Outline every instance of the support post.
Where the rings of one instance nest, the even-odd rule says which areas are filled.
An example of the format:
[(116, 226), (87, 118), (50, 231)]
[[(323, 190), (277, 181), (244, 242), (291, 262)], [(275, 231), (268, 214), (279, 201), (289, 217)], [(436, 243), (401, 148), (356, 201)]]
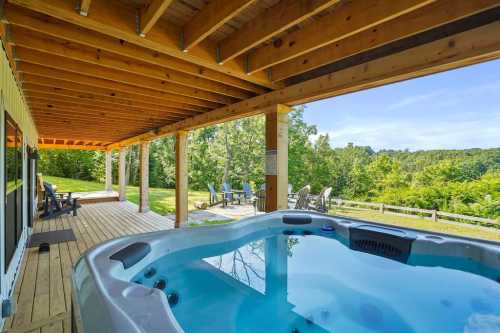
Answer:
[(105, 153), (105, 190), (108, 191), (112, 191), (112, 155), (113, 151), (108, 149)]
[(176, 135), (175, 156), (176, 154), (176, 215), (175, 228), (179, 228), (188, 221), (188, 176), (187, 153), (187, 131), (178, 131)]
[(122, 201), (126, 201), (126, 158), (127, 148), (123, 147), (121, 147), (119, 151), (119, 200)]
[(144, 142), (140, 144), (140, 177), (139, 208), (139, 212), (145, 213), (149, 211), (149, 201), (148, 197), (149, 193), (149, 142)]
[(266, 114), (266, 206), (266, 212), (269, 212), (281, 209), (288, 209), (288, 114), (292, 109), (287, 106), (279, 104), (272, 107)]

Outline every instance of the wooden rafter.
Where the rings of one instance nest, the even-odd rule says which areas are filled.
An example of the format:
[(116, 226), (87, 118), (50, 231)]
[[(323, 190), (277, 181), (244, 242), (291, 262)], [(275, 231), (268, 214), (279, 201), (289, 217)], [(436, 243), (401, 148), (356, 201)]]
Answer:
[(499, 0), (479, 0), (475, 1), (463, 0), (440, 0), (394, 19), (383, 23), (344, 39), (275, 66), (271, 67), (272, 81), (279, 81), (307, 71), (348, 57), (424, 31), (449, 22), (457, 20), (500, 5)]
[(207, 111), (210, 109), (180, 103), (170, 102), (160, 103), (156, 104), (139, 97), (130, 99), (117, 98), (116, 96), (110, 96), (107, 94), (98, 94), (94, 88), (90, 87), (86, 90), (82, 85), (78, 90), (69, 89), (66, 85), (62, 84), (55, 86), (51, 86), (41, 85), (36, 82), (25, 82), (22, 85), (24, 92), (33, 92), (77, 98), (99, 102), (110, 103), (125, 107), (129, 106), (136, 107), (146, 110), (160, 110), (164, 107), (168, 107), (177, 110), (176, 113), (186, 115), (194, 115), (198, 113)]
[(230, 1), (224, 0), (213, 0), (200, 10), (183, 28), (183, 49), (186, 51), (192, 48), (231, 19), (236, 16), (250, 5), (257, 0), (234, 0)]
[(278, 104), (294, 105), (328, 97), (335, 96), (434, 73), (493, 59), (500, 58), (500, 20), (486, 25), (418, 46), (391, 55), (354, 66), (335, 72), (335, 75), (328, 74), (263, 95), (194, 117), (109, 145), (108, 148), (131, 144), (144, 140), (151, 140), (157, 137), (171, 134), (179, 130), (186, 130), (265, 112), (266, 108)]
[(307, 1), (285, 0), (279, 2), (274, 6), (268, 9), (257, 18), (248, 22), (240, 29), (228, 37), (220, 43), (220, 62), (224, 63), (233, 59), (254, 47), (270, 39), (274, 36), (322, 11), (338, 2), (340, 0), (317, 0)]
[[(106, 78), (106, 80), (139, 87), (147, 89), (199, 99), (222, 104), (233, 104), (236, 100), (234, 98), (190, 87), (176, 85), (162, 80), (145, 77), (138, 77), (137, 75), (93, 65), (89, 65), (83, 62), (76, 61), (54, 56), (48, 57), (46, 56), (38, 57), (36, 52), (30, 50), (26, 52), (20, 51), (23, 55), (18, 63), (18, 72), (25, 72), (41, 76), (44, 71), (41, 67), (49, 68), (55, 71), (62, 71), (95, 78)], [(63, 76), (70, 77), (65, 74)], [(77, 83), (80, 81), (73, 81)]]
[(141, 46), (145, 47), (160, 53), (164, 53), (205, 67), (249, 81), (272, 88), (272, 84), (265, 73), (258, 73), (250, 76), (246, 73), (244, 63), (235, 59), (220, 66), (216, 60), (217, 48), (216, 44), (206, 40), (196, 46), (186, 53), (179, 48), (179, 37), (183, 28), (162, 21), (153, 26), (146, 37), (141, 37), (136, 33), (135, 24), (135, 9), (125, 5), (117, 0), (100, 1), (93, 3), (93, 13), (88, 17), (84, 17), (75, 12), (71, 2), (63, 0), (12, 0), (8, 2), (19, 6), (27, 8), (36, 12), (45, 14), (61, 20)]
[(27, 64), (19, 69), (23, 74), (20, 82), (30, 81), (46, 85), (54, 85), (52, 80), (63, 81), (63, 86), (69, 89), (75, 84), (85, 85), (93, 88), (104, 89), (110, 91), (111, 96), (126, 96), (135, 95), (142, 96), (141, 98), (147, 98), (150, 102), (155, 101), (158, 103), (168, 103), (170, 101), (174, 101), (187, 104), (205, 107), (212, 109), (222, 104), (194, 98), (168, 93), (170, 92), (159, 91), (111, 81), (99, 78), (96, 78), (83, 75), (30, 64)]
[(336, 7), (334, 11), (320, 18), (315, 22), (278, 39), (272, 43), (257, 49), (251, 56), (249, 62), (249, 72), (254, 73), (314, 50), (342, 39), (409, 12), (431, 3), (436, 0), (365, 0), (345, 2)]
[(139, 32), (140, 36), (145, 37), (148, 32), (150, 31), (153, 26), (163, 14), (172, 2), (174, 0), (152, 0), (150, 4), (146, 7), (141, 15), (140, 20), (140, 27)]
[(99, 71), (104, 75), (113, 72), (113, 73), (126, 72), (134, 75), (136, 81), (140, 81), (142, 76), (160, 80), (184, 87), (199, 89), (227, 96), (234, 98), (243, 99), (253, 96), (252, 93), (216, 82), (200, 78), (179, 72), (136, 61), (97, 50), (87, 50), (56, 42), (50, 39), (38, 38), (29, 35), (19, 31), (14, 31), (15, 41), (17, 48), (16, 54), (18, 58), (28, 62), (51, 66), (55, 63), (59, 63), (59, 68), (71, 68), (83, 66), (88, 69), (92, 63), (92, 67), (95, 71)]
[(45, 16), (42, 17), (30, 15), (30, 11), (23, 8), (7, 4), (8, 10), (5, 11), (5, 19), (12, 25), (34, 31), (69, 42), (76, 43), (145, 62), (192, 75), (222, 83), (259, 94), (269, 91), (262, 87), (238, 78), (176, 58), (142, 47), (90, 30), (82, 28), (66, 22)]
[(94, 94), (99, 96), (108, 97), (118, 100), (137, 102), (141, 103), (146, 102), (149, 104), (160, 106), (167, 106), (187, 110), (198, 111), (218, 108), (220, 104), (191, 99), (180, 96), (169, 94), (162, 98), (154, 97), (154, 94), (145, 96), (135, 92), (133, 87), (125, 86), (130, 90), (124, 89), (123, 91), (115, 87), (111, 88), (106, 86), (103, 87), (97, 84), (88, 84), (78, 83), (40, 76), (28, 74), (23, 74), (21, 84), (31, 84), (55, 91), (60, 91), (62, 86), (66, 90), (83, 93), (87, 93), (90, 91)]

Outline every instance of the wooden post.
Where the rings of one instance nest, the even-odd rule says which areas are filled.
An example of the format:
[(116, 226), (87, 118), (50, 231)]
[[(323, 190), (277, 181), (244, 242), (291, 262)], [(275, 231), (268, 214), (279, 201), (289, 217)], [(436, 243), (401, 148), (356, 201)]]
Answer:
[(144, 142), (140, 144), (140, 180), (139, 203), (139, 212), (143, 213), (149, 211), (149, 202), (148, 198), (149, 190), (149, 142)]
[(121, 147), (119, 151), (119, 200), (122, 201), (126, 201), (126, 160), (127, 148), (123, 147)]
[(279, 104), (272, 107), (266, 114), (266, 206), (266, 212), (269, 212), (281, 209), (288, 209), (288, 114), (292, 109), (287, 106)]
[(113, 151), (108, 149), (105, 153), (105, 190), (108, 191), (112, 191), (112, 155)]
[(381, 203), (379, 207), (379, 212), (383, 214), (385, 209), (385, 207), (383, 203)]
[(187, 131), (180, 131), (176, 133), (176, 144), (175, 148), (176, 160), (176, 216), (175, 227), (178, 228), (187, 222), (188, 216), (188, 176), (187, 153)]

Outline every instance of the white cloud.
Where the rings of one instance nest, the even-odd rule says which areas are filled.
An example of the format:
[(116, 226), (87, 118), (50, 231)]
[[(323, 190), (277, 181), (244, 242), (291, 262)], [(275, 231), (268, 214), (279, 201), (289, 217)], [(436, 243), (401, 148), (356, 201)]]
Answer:
[(388, 106), (387, 110), (391, 110), (390, 111), (404, 108), (430, 100), (434, 100), (443, 95), (446, 94), (446, 90), (442, 90), (438, 91), (409, 96), (399, 101)]
[(412, 150), (427, 149), (458, 149), (478, 147), (498, 147), (500, 143), (500, 110), (491, 113), (489, 125), (480, 120), (454, 121), (439, 120), (434, 122), (422, 120), (422, 122), (416, 123), (410, 120), (395, 120), (388, 122), (375, 122), (371, 119), (358, 119), (353, 123), (344, 125), (339, 128), (317, 134), (328, 134), (333, 147), (345, 147), (350, 141), (357, 145), (370, 146), (375, 150), (386, 149), (408, 149)]

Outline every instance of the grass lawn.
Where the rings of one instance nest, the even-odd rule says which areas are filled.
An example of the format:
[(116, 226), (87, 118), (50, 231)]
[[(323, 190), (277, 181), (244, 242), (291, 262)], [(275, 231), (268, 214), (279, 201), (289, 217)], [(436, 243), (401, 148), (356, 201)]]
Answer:
[(374, 211), (367, 211), (343, 209), (333, 209), (328, 213), (332, 214), (361, 219), (398, 226), (416, 229), (425, 230), (454, 235), (483, 239), (487, 239), (496, 241), (500, 241), (500, 230), (488, 229), (465, 224), (463, 225), (453, 223), (435, 222), (430, 220), (419, 218), (406, 217), (389, 214), (384, 214)]
[[(344, 209), (334, 209), (329, 212), (333, 214), (373, 221), (398, 226), (462, 236), (500, 241), (500, 230), (491, 230), (472, 226), (430, 221), (425, 219), (399, 216), (388, 214), (382, 214), (376, 211), (364, 211)], [(150, 188), (149, 197), (151, 210), (163, 215), (175, 212), (175, 189)], [(57, 185), (59, 191), (85, 192), (100, 191), (104, 190), (104, 184), (94, 182), (47, 176), (44, 176), (44, 180)], [(202, 191), (189, 191), (189, 208), (194, 210), (194, 201), (201, 200), (207, 201), (208, 197), (208, 192)], [(138, 204), (139, 198), (138, 187), (132, 186), (127, 186), (127, 199), (132, 202)], [(208, 221), (202, 224), (215, 224), (226, 223), (229, 221)], [(113, 189), (118, 190), (118, 186), (116, 184)]]
[[(175, 212), (175, 189), (150, 188), (149, 193), (150, 208), (155, 212), (163, 215)], [(50, 183), (57, 185), (57, 190), (64, 192), (70, 191), (73, 192), (85, 192), (100, 191), (104, 190), (104, 184), (96, 182), (87, 181), (64, 178), (48, 176), (44, 176), (44, 180)], [(208, 192), (202, 191), (189, 191), (188, 197), (190, 209), (194, 209), (194, 202), (199, 200), (208, 201)], [(139, 203), (139, 189), (135, 186), (127, 186), (126, 195), (127, 193), (127, 200), (137, 204)], [(118, 192), (118, 185), (114, 185), (113, 189)]]

